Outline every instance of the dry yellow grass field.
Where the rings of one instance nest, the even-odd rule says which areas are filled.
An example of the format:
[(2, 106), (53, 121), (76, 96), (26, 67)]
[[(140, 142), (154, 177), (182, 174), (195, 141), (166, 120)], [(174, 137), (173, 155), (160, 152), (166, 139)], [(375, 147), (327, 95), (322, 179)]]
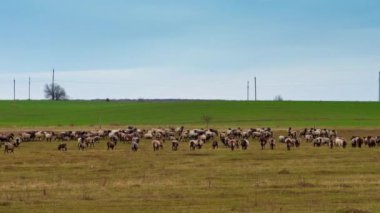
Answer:
[[(57, 152), (57, 142), (38, 142), (24, 143), (11, 154), (0, 154), (0, 212), (336, 212), (345, 212), (349, 210), (364, 210), (372, 212), (380, 212), (380, 149), (361, 148), (331, 149), (327, 147), (315, 148), (304, 142), (299, 149), (286, 150), (284, 145), (278, 143), (276, 150), (260, 150), (258, 142), (251, 142), (248, 151), (226, 149), (212, 150), (210, 143), (205, 145), (202, 150), (190, 151), (187, 143), (181, 143), (179, 151), (175, 152), (171, 151), (170, 144), (166, 143), (164, 149), (158, 152), (153, 152), (150, 141), (142, 140), (138, 153), (133, 153), (128, 144), (119, 143), (114, 151), (107, 151), (104, 141), (84, 151), (78, 151), (76, 141), (69, 142), (68, 152)], [(376, 134), (377, 131), (357, 130), (358, 135)], [(347, 138), (354, 133), (350, 130), (341, 130), (341, 134)]]

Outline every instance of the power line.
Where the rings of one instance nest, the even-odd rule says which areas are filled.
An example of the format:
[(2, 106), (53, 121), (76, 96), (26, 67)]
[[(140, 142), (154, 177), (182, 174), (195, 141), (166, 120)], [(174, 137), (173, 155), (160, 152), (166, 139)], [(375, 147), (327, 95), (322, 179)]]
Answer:
[(14, 102), (16, 99), (16, 81), (14, 77), (13, 82), (13, 90)]
[(247, 81), (247, 101), (249, 101), (249, 91), (250, 83), (251, 82)]
[(29, 76), (29, 84), (28, 97), (29, 102), (31, 99), (31, 79)]
[(255, 101), (257, 101), (257, 85), (256, 76), (254, 79), (255, 95)]
[(55, 98), (55, 92), (54, 79), (55, 75), (54, 77), (55, 73), (54, 69), (53, 69), (52, 84), (52, 100), (56, 99)]

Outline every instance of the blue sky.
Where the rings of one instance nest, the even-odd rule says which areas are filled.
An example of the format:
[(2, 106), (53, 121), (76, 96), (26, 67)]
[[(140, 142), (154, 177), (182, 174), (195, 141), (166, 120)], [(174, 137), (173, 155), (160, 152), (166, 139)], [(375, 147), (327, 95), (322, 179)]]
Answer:
[(380, 68), (380, 2), (373, 0), (194, 0), (141, 0), (137, 1), (119, 0), (67, 0), (63, 1), (49, 0), (3, 0), (0, 9), (0, 99), (12, 99), (12, 78), (17, 78), (17, 98), (22, 99), (27, 97), (27, 78), (32, 77), (32, 98), (43, 99), (43, 87), (50, 79), (50, 72), (54, 67), (57, 72), (57, 82), (65, 87), (70, 97), (74, 99), (87, 98), (192, 98), (245, 100), (246, 81), (257, 75), (259, 99), (271, 99), (278, 94), (289, 100), (377, 100), (378, 72)]

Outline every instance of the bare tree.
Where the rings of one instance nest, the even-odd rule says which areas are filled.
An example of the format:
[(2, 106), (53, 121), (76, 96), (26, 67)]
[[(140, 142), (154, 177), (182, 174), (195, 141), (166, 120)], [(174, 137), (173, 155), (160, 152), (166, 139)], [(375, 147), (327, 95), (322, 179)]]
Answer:
[(276, 95), (274, 99), (274, 101), (283, 101), (283, 97), (280, 95)]
[(45, 98), (55, 100), (64, 100), (68, 99), (68, 97), (66, 93), (64, 88), (63, 88), (59, 85), (58, 84), (54, 84), (54, 87), (51, 83), (50, 85), (46, 84), (45, 87), (44, 91), (45, 95)]
[(207, 130), (209, 126), (210, 121), (211, 123), (212, 117), (208, 115), (204, 115), (200, 118), (206, 123), (207, 128), (206, 126)]

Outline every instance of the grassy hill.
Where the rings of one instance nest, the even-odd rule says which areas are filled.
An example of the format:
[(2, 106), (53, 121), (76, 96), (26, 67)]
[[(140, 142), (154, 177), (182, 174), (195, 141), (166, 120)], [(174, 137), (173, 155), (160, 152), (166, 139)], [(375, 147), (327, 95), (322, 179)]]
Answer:
[(66, 101), (62, 102), (40, 101), (0, 101), (0, 127), (31, 127), (54, 126), (89, 126), (100, 125), (104, 126), (115, 125), (147, 125), (160, 126), (175, 125), (196, 126), (200, 127), (205, 125), (201, 118), (203, 114), (212, 116), (211, 126), (217, 127), (238, 126), (246, 127), (257, 126), (268, 126), (276, 128), (292, 126), (297, 127), (307, 127), (311, 126), (324, 127), (378, 127), (380, 123), (380, 103), (370, 102), (270, 102), (220, 101), (197, 101), (175, 102), (112, 102), (90, 101)]

